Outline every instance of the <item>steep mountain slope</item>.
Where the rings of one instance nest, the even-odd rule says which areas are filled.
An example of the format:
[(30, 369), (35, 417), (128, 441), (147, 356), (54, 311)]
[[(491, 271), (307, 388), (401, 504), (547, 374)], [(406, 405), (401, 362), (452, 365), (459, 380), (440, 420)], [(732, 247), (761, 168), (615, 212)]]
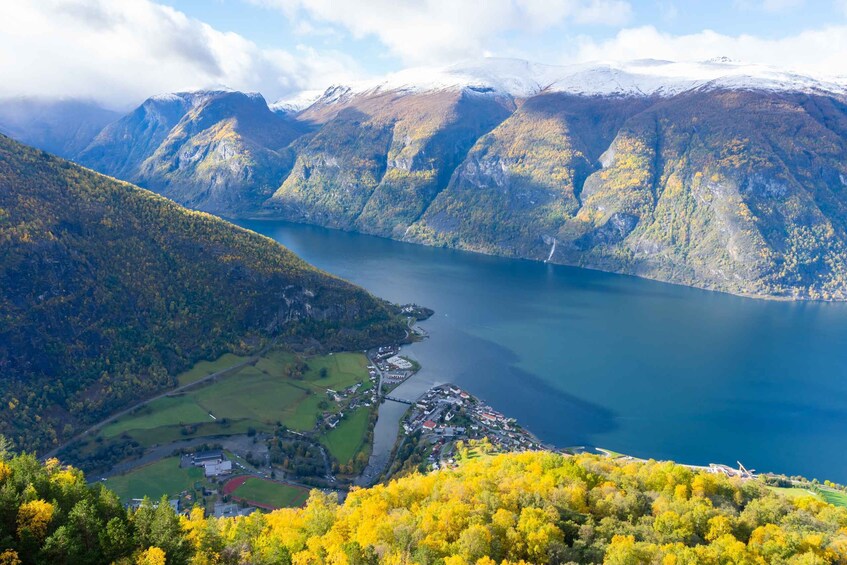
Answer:
[(133, 114), (106, 128), (78, 159), (98, 170), (140, 183), (192, 207), (232, 216), (281, 218), (417, 242), (596, 268), (736, 293), (802, 298), (847, 299), (845, 210), (847, 85), (842, 81), (827, 81), (763, 66), (745, 65), (722, 59), (694, 64), (651, 60), (558, 67), (513, 60), (489, 59), (434, 69), (411, 69), (379, 80), (329, 88), (316, 101), (312, 92), (277, 103), (273, 113), (260, 97), (228, 92), (181, 94), (151, 99)]
[(581, 194), (585, 181), (598, 167), (598, 160), (624, 122), (651, 104), (648, 99), (636, 98), (608, 99), (601, 100), (569, 95), (545, 94), (532, 97), (498, 127), (478, 140), (445, 189), (428, 207), (425, 214), (406, 234), (408, 240), (462, 247), (479, 251), (544, 259), (548, 246), (544, 239), (556, 234), (559, 228), (581, 208)]
[[(480, 140), (444, 190), (406, 237), (412, 240), (624, 272), (675, 282), (743, 293), (843, 299), (847, 296), (847, 265), (844, 254), (847, 237), (847, 195), (844, 191), (847, 174), (847, 106), (833, 97), (755, 91), (701, 90), (649, 102), (647, 107), (607, 129), (600, 120), (589, 128), (572, 128), (570, 113), (597, 118), (622, 111), (620, 98), (577, 98), (556, 94), (535, 97), (488, 137)], [(601, 155), (587, 153), (599, 165), (580, 185), (577, 165), (567, 165), (560, 177), (544, 168), (551, 162), (569, 164), (569, 154), (537, 160), (547, 143), (579, 147), (586, 133), (599, 149), (613, 133), (615, 137)], [(562, 195), (527, 187), (534, 173), (565, 190)], [(533, 132), (532, 149), (513, 154), (521, 137), (509, 131), (523, 126)], [(546, 131), (539, 109), (567, 109), (553, 120), (564, 130)], [(507, 148), (497, 147), (501, 137), (514, 143)], [(582, 172), (590, 169), (589, 163), (581, 160)], [(639, 107), (631, 100), (626, 111)]]
[(250, 209), (273, 193), (290, 167), (293, 157), (285, 150), (289, 143), (304, 132), (303, 125), (271, 111), (260, 95), (228, 91), (202, 91), (153, 97), (129, 115), (105, 128), (77, 158), (79, 162), (105, 173), (137, 183), (193, 208), (208, 211), (232, 213)]
[(227, 351), (246, 352), (275, 337), (299, 347), (357, 348), (403, 337), (403, 325), (382, 302), (358, 288), (320, 272), (274, 242), (203, 213), (188, 211), (168, 200), (0, 137), (0, 395), (4, 408), (0, 415), (0, 431), (28, 449), (44, 448), (72, 434), (82, 424), (97, 419), (136, 399), (173, 385), (175, 374), (200, 359), (216, 357)]
[(277, 212), (286, 218), (346, 229), (354, 229), (389, 236), (402, 236), (408, 226), (421, 215), (477, 139), (507, 117), (515, 106), (511, 98), (486, 96), (463, 90), (429, 93), (413, 97), (389, 93), (351, 99), (348, 103), (317, 104), (300, 114), (300, 119), (321, 125), (316, 134), (297, 142), (294, 150), (298, 158), (290, 174), (268, 204), (277, 207)]
[[(842, 255), (845, 248), (845, 99), (843, 86), (775, 70), (716, 61), (692, 66), (653, 61), (562, 69), (513, 61), (488, 61), (486, 65), (400, 73), (383, 81), (332, 89), (299, 116), (321, 125), (309, 143), (295, 149), (298, 164), (268, 204), (275, 216), (419, 242), (623, 272), (673, 282), (745, 294), (834, 299), (847, 299), (847, 265)], [(454, 131), (462, 115), (454, 101), (472, 101), (476, 126)], [(384, 124), (378, 134), (366, 135), (374, 123)], [(326, 137), (337, 144), (320, 143)]]
[(0, 133), (7, 135), (25, 143), (66, 158), (74, 158), (109, 123), (120, 118), (120, 113), (105, 109), (92, 102), (77, 100), (44, 100), (31, 98), (0, 99)]

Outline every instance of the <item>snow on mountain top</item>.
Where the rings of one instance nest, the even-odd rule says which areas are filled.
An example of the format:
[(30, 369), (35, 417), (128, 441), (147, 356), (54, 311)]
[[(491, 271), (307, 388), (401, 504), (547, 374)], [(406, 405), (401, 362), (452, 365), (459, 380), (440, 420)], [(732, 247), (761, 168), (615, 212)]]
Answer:
[(192, 91), (158, 94), (149, 98), (149, 100), (160, 102), (166, 102), (183, 101), (195, 106), (223, 95), (234, 94), (242, 95), (254, 100), (264, 100), (264, 98), (259, 92), (241, 92), (225, 86), (216, 86), (211, 88)]
[(653, 95), (668, 96), (699, 88), (721, 88), (755, 90), (847, 93), (847, 81), (844, 77), (825, 80), (767, 66), (738, 63), (723, 56), (703, 62), (676, 62), (650, 59), (621, 62), (605, 62), (558, 66), (533, 63), (524, 60), (491, 58), (465, 62), (441, 68), (414, 68), (397, 72), (380, 79), (355, 83), (347, 87), (331, 86), (320, 99), (320, 103), (328, 104), (353, 95), (394, 91), (421, 92), (441, 90), (466, 89), (525, 97), (545, 92), (560, 92), (592, 96), (649, 96)]
[(269, 105), (270, 109), (276, 112), (289, 113), (297, 112), (310, 106), (325, 94), (325, 91), (319, 90), (306, 90), (289, 97), (281, 98)]

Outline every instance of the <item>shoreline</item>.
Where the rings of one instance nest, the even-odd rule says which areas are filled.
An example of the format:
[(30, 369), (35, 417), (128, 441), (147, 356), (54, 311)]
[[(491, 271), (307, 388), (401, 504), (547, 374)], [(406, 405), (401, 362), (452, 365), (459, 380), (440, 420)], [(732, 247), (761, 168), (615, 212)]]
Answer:
[(706, 292), (715, 293), (746, 299), (804, 304), (809, 303), (847, 303), (847, 296), (841, 299), (814, 298), (806, 296), (793, 296), (789, 294), (762, 294), (673, 281), (624, 271), (573, 263), (559, 262), (554, 259), (538, 259), (514, 255), (508, 255), (486, 250), (459, 246), (435, 245), (353, 230), (325, 226), (304, 221), (298, 221), (285, 218), (276, 218), (264, 216), (230, 216), (218, 215), (223, 219), (240, 227), (238, 221), (280, 222), (365, 236), (402, 243), (431, 248), (438, 248), (516, 261), (524, 261), (535, 264), (556, 266), (621, 276), (647, 281), (693, 289)]

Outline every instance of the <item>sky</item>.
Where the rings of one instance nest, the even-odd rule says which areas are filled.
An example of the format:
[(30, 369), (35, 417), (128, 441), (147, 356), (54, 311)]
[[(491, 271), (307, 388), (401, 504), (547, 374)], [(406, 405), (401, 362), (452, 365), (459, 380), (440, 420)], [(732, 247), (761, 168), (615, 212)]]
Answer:
[(744, 62), (766, 64), (820, 77), (847, 76), (847, 0), (268, 0), (6, 0), (0, 22), (0, 97), (19, 96), (92, 99), (114, 109), (126, 109), (155, 94), (221, 86), (262, 93), (269, 101), (419, 66), (439, 66), (484, 57), (515, 57), (548, 64), (651, 58), (693, 62), (723, 56)]

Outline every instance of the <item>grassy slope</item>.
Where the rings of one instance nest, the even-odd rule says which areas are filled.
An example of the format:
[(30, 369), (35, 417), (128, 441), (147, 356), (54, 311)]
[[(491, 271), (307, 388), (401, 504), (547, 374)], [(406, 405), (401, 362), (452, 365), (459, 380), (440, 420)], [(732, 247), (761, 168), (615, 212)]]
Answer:
[[(337, 390), (341, 390), (363, 381), (364, 390), (370, 387), (367, 369), (367, 358), (359, 353), (342, 352), (327, 356), (311, 358), (307, 363), (309, 368), (303, 377), (308, 381), (312, 382), (317, 386)], [(327, 369), (327, 377), (322, 378), (319, 371), (323, 368)]]
[(107, 438), (114, 437), (131, 430), (142, 429), (151, 429), (163, 426), (167, 426), (193, 422), (212, 421), (207, 413), (189, 397), (184, 395), (158, 399), (143, 407), (133, 414), (117, 420), (103, 428), (101, 434)]
[(821, 488), (819, 492), (820, 497), (828, 503), (833, 505), (847, 508), (847, 493), (841, 491), (837, 491), (825, 488)]
[(244, 360), (247, 357), (227, 353), (213, 361), (201, 361), (196, 364), (190, 369), (182, 373), (177, 376), (177, 381), (180, 386), (192, 383), (212, 374), (226, 369)]
[(215, 217), (185, 209), (165, 199), (0, 137), (0, 365), (3, 369), (0, 398), (5, 409), (0, 416), (0, 432), (31, 449), (47, 448), (74, 434), (80, 427), (143, 397), (176, 384), (175, 376), (201, 359), (216, 359), (226, 352), (243, 353), (274, 335), (302, 345), (347, 348), (382, 342), (402, 336), (402, 326), (382, 304), (362, 290), (316, 270), (272, 240), (235, 227)]

